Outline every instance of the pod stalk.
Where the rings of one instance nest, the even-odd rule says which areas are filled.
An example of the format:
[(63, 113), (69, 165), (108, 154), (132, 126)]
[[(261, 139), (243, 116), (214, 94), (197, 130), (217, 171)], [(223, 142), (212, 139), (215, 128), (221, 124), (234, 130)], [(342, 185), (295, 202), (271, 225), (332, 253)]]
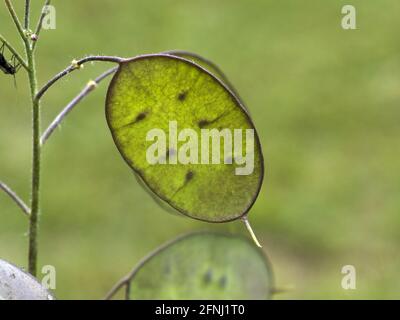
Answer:
[(255, 234), (251, 226), (247, 217), (248, 216), (244, 216), (242, 219), (242, 220), (244, 223), (252, 238), (256, 245), (260, 248), (262, 248), (262, 247)]

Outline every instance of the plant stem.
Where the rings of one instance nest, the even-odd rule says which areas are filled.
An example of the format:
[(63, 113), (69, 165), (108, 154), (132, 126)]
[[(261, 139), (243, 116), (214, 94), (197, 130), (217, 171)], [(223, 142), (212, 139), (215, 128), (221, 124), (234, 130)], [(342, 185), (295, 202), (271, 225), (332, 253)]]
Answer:
[(128, 275), (125, 276), (115, 284), (111, 290), (107, 294), (103, 300), (111, 300), (114, 295), (124, 286), (126, 286), (125, 297), (126, 300), (129, 300), (130, 294), (130, 283), (134, 278), (137, 273), (149, 259), (161, 252), (175, 242), (186, 237), (188, 235), (183, 235), (164, 244), (156, 249), (140, 260), (138, 264), (130, 271)]
[(24, 40), (28, 64), (29, 68), (28, 73), (31, 94), (32, 110), (32, 148), (33, 152), (32, 161), (32, 171), (31, 204), (31, 213), (29, 223), (29, 237), (28, 270), (33, 276), (37, 275), (38, 238), (38, 230), (40, 206), (40, 167), (41, 157), (40, 134), (40, 104), (39, 99), (36, 99), (37, 87), (37, 81), (35, 59), (33, 51), (30, 45), (29, 40), (25, 38)]
[[(40, 207), (39, 199), (40, 183), (40, 155), (41, 151), (40, 146), (40, 108), (39, 99), (36, 99), (37, 87), (37, 81), (34, 54), (32, 48), (10, 0), (5, 0), (6, 6), (14, 22), (22, 40), (24, 42), (27, 61), (27, 70), (29, 81), (31, 95), (32, 111), (32, 125), (33, 129), (32, 138), (33, 153), (32, 168), (31, 208), (29, 219), (29, 241), (28, 268), (29, 272), (36, 277), (37, 271), (38, 239), (37, 240), (38, 228), (38, 219)], [(25, 16), (29, 18), (29, 4), (27, 2)], [(25, 18), (25, 22), (29, 22), (27, 18)]]
[(29, 29), (30, 19), (30, 0), (25, 0), (25, 12), (24, 27), (27, 31)]
[[(52, 0), (46, 0), (41, 12), (41, 14), (36, 27), (35, 33), (38, 38), (40, 33), (41, 32), (43, 21), (47, 14), (46, 7), (50, 5), (51, 1)], [(34, 52), (37, 42), (38, 41), (35, 41), (32, 45), (32, 49)]]
[(90, 62), (98, 61), (105, 62), (111, 62), (120, 64), (126, 60), (122, 58), (113, 56), (89, 56), (78, 60), (74, 60), (67, 68), (60, 72), (56, 75), (43, 86), (36, 95), (36, 99), (40, 100), (50, 87), (54, 85), (58, 81), (72, 72), (81, 68), (83, 64)]
[(64, 119), (72, 110), (75, 106), (79, 103), (95, 89), (99, 83), (110, 75), (116, 72), (119, 67), (115, 67), (110, 69), (99, 76), (94, 80), (89, 82), (81, 92), (65, 107), (53, 121), (45, 131), (42, 135), (40, 140), (42, 147), (54, 131), (61, 123)]
[(24, 30), (20, 22), (16, 13), (10, 0), (5, 0), (5, 3), (8, 10), (15, 24), (20, 35), (22, 39), (23, 39), (27, 38), (25, 36)]
[(10, 196), (13, 201), (18, 205), (25, 215), (29, 217), (30, 213), (30, 209), (20, 197), (9, 187), (5, 184), (0, 181), (0, 190), (3, 190), (6, 194)]
[(128, 284), (130, 280), (128, 276), (126, 276), (116, 283), (113, 287), (107, 294), (104, 299), (105, 300), (111, 300), (114, 295), (124, 286), (128, 285)]
[(256, 245), (260, 248), (262, 248), (262, 247), (255, 234), (250, 224), (247, 216), (244, 216), (242, 219), (242, 220), (244, 223), (252, 238)]

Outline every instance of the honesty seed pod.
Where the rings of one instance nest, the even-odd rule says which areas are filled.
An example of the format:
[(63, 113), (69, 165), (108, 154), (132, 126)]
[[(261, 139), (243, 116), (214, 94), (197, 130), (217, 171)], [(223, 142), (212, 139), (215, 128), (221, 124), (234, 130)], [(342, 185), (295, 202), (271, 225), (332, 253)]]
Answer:
[(106, 105), (106, 118), (116, 146), (127, 163), (142, 180), (153, 193), (182, 214), (200, 220), (210, 222), (226, 222), (242, 218), (248, 226), (247, 215), (260, 190), (264, 173), (263, 159), (260, 142), (252, 120), (240, 101), (232, 91), (220, 80), (198, 64), (183, 58), (167, 54), (154, 54), (141, 56), (121, 62), (108, 90)]
[(193, 233), (181, 237), (161, 247), (140, 262), (125, 279), (127, 286), (126, 299), (133, 299), (219, 299), (258, 300), (271, 299), (275, 292), (273, 272), (269, 261), (262, 251), (254, 246), (249, 240), (240, 236), (234, 236), (215, 233)]

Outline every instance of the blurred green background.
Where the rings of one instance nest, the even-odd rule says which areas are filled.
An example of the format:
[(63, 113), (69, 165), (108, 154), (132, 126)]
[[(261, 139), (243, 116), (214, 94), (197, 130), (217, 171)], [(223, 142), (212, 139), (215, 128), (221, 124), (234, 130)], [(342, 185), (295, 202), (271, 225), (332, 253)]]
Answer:
[[(67, 66), (72, 59), (91, 54), (117, 55), (126, 57), (175, 49), (183, 49), (196, 52), (216, 62), (227, 73), (251, 111), (262, 141), (267, 169), (264, 186), (249, 218), (273, 264), (278, 287), (292, 288), (276, 298), (341, 298), (348, 299), (371, 298), (400, 298), (400, 196), (400, 124), (400, 17), (399, 0), (351, 0), (357, 11), (357, 30), (342, 30), (341, 25), (341, 7), (350, 1), (274, 1), (214, 0), (150, 1), (114, 0), (54, 1), (57, 11), (57, 29), (42, 32), (37, 59), (40, 84)], [(138, 184), (114, 146), (104, 116), (104, 101), (107, 84), (103, 84), (75, 110), (46, 146), (43, 157), (42, 211), (40, 233), (40, 265), (54, 265), (57, 270), (57, 298), (99, 299), (147, 253), (166, 241), (191, 230), (221, 230), (247, 234), (241, 222), (213, 225), (165, 213)], [(29, 199), (31, 151), (30, 140), (30, 111), (26, 77), (21, 70), (15, 89), (12, 77), (0, 74), (0, 179), (9, 184), (25, 199)], [(0, 194), (0, 258), (25, 266), (27, 253), (27, 221), (6, 195)], [(43, 101), (43, 128), (89, 80), (108, 68), (106, 64), (96, 63), (58, 83)], [(341, 267), (350, 264), (357, 269), (357, 289), (346, 291), (341, 288)], [(2, 34), (21, 48), (5, 8), (0, 6), (0, 29)], [(33, 1), (34, 19), (39, 15), (41, 1)], [(20, 14), (24, 1), (14, 1)]]

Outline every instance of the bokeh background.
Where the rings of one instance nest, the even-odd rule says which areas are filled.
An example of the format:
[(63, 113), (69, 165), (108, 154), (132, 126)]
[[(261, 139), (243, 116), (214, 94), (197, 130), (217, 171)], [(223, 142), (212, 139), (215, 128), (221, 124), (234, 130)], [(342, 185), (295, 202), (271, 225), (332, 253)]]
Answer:
[[(169, 1), (105, 0), (65, 1), (53, 0), (57, 10), (57, 30), (43, 31), (38, 50), (38, 68), (40, 84), (68, 65), (71, 60), (90, 54), (118, 55), (126, 57), (175, 49), (184, 49), (198, 53), (218, 63), (234, 84), (251, 111), (262, 141), (267, 169), (264, 186), (249, 217), (273, 265), (278, 287), (291, 289), (275, 298), (323, 299), (400, 298), (400, 196), (400, 40), (399, 0), (351, 0), (357, 11), (357, 30), (342, 30), (341, 25), (341, 7), (350, 1), (242, 0)], [(241, 222), (213, 225), (170, 214), (161, 209), (138, 184), (114, 146), (104, 116), (104, 99), (108, 84), (104, 83), (73, 112), (45, 147), (43, 158), (42, 211), (40, 233), (40, 265), (54, 265), (57, 270), (57, 298), (99, 299), (147, 253), (166, 241), (191, 230), (215, 230), (247, 234)], [(20, 71), (15, 89), (12, 77), (0, 74), (0, 178), (14, 188), (25, 200), (29, 198), (31, 150), (30, 141), (30, 110), (25, 75)], [(4, 194), (0, 194), (0, 258), (26, 267), (27, 245), (27, 220)], [(43, 128), (74, 97), (87, 81), (107, 69), (108, 65), (97, 63), (57, 84), (43, 101)], [(341, 289), (341, 267), (350, 264), (357, 269), (357, 289), (348, 291)], [(22, 48), (4, 7), (0, 7), (0, 31), (10, 40)], [(38, 17), (41, 1), (33, 1), (33, 17)], [(15, 1), (18, 12), (22, 13), (23, 1)]]

